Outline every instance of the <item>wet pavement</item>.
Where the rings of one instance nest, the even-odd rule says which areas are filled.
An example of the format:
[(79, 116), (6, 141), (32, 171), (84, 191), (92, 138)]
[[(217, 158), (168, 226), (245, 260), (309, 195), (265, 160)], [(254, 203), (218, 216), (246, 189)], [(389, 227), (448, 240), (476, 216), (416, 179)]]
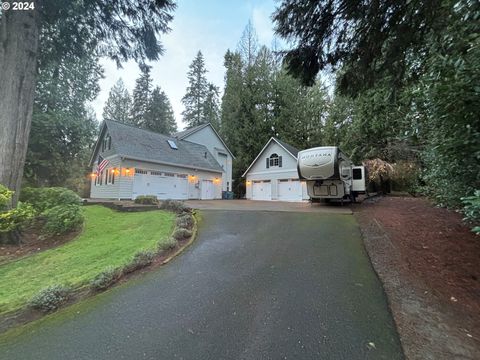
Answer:
[(362, 244), (359, 228), (351, 215), (294, 212), (205, 210), (201, 212), (202, 219), (197, 240), (187, 251), (166, 266), (121, 286), (0, 337), (0, 359), (8, 359), (269, 359), (403, 359), (402, 351), (382, 287), (370, 264)]

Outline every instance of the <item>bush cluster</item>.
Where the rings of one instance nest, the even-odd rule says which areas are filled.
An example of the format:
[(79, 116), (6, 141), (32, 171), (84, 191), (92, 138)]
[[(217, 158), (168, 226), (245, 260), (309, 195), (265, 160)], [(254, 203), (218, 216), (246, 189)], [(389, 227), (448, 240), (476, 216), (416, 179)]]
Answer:
[(132, 261), (123, 268), (123, 273), (127, 274), (136, 270), (147, 266), (151, 264), (152, 263), (155, 256), (155, 254), (153, 251), (143, 250), (136, 253), (133, 258)]
[(151, 205), (157, 205), (158, 203), (156, 196), (150, 195), (140, 195), (142, 196), (138, 196), (134, 201), (136, 204)]
[(191, 209), (184, 204), (184, 202), (180, 201), (167, 199), (161, 202), (160, 207), (162, 209), (175, 212), (175, 213), (190, 212)]
[(45, 219), (45, 223), (43, 229), (45, 233), (52, 235), (58, 235), (66, 233), (70, 231), (76, 230), (80, 228), (84, 222), (84, 216), (81, 207), (77, 205), (59, 205), (46, 210), (42, 213), (42, 217)]
[(192, 228), (194, 224), (194, 220), (192, 215), (187, 213), (184, 213), (176, 219), (176, 224), (178, 228), (192, 229), (190, 228)]
[(192, 232), (190, 230), (183, 228), (179, 228), (174, 231), (173, 236), (176, 239), (180, 241), (180, 240), (184, 240), (189, 238), (192, 236)]
[(67, 301), (70, 297), (72, 292), (71, 288), (61, 285), (54, 285), (46, 288), (42, 290), (36, 295), (32, 298), (29, 304), (33, 308), (39, 310), (43, 312), (47, 312), (54, 311)]
[(159, 244), (159, 249), (160, 251), (165, 250), (169, 250), (175, 248), (177, 245), (177, 241), (175, 238), (171, 237), (165, 241), (161, 241)]
[(35, 217), (35, 211), (31, 205), (23, 203), (19, 203), (15, 209), (7, 209), (10, 203), (14, 192), (9, 190), (4, 186), (0, 184), (0, 242), (4, 241), (3, 236), (8, 240), (8, 236), (7, 235), (20, 229), (29, 223)]
[(101, 291), (106, 289), (115, 283), (115, 282), (119, 277), (121, 275), (120, 271), (112, 267), (109, 267), (97, 275), (94, 279), (91, 280), (90, 285), (91, 289), (97, 291)]
[(74, 192), (68, 189), (60, 187), (51, 187), (37, 188), (27, 187), (22, 190), (20, 197), (21, 201), (31, 204), (38, 213), (41, 213), (56, 206), (71, 205), (81, 205), (81, 198)]
[(81, 206), (81, 198), (71, 190), (59, 187), (31, 188), (28, 187), (22, 190), (21, 199), (32, 206), (38, 217), (44, 221), (43, 229), (44, 233), (51, 235), (57, 235), (76, 230), (81, 227), (84, 222), (84, 218)]

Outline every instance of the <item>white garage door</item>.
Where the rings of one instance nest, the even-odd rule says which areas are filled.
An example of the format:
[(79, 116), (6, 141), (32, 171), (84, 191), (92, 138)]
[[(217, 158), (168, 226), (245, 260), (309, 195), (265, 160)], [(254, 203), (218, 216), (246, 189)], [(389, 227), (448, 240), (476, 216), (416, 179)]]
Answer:
[(182, 174), (176, 174), (167, 172), (151, 171), (140, 169), (136, 169), (135, 171), (133, 187), (133, 198), (142, 195), (151, 195), (155, 196), (159, 199), (188, 199), (188, 183), (187, 176)]
[(204, 200), (214, 199), (214, 195), (215, 188), (212, 180), (203, 180), (201, 184), (201, 199)]
[(252, 188), (252, 200), (271, 200), (271, 183), (268, 179), (268, 181), (253, 181)]
[(281, 201), (302, 201), (302, 188), (300, 180), (290, 179), (283, 179), (278, 181), (278, 199)]

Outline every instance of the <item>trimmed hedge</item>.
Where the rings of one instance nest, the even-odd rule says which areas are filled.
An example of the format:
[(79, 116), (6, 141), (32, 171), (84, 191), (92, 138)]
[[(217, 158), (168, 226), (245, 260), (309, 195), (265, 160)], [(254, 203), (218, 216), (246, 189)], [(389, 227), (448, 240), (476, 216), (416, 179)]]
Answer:
[(134, 201), (136, 204), (151, 205), (157, 205), (158, 203), (158, 201), (156, 197), (152, 195), (140, 195), (142, 196), (138, 196)]

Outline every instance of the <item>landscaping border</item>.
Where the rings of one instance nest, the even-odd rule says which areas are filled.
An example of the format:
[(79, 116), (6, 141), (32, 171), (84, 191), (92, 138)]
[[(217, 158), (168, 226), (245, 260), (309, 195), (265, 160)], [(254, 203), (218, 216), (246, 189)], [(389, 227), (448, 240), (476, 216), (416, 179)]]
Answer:
[[(89, 283), (80, 288), (74, 289), (69, 296), (68, 301), (64, 301), (63, 304), (53, 311), (45, 312), (33, 309), (29, 306), (4, 315), (0, 317), (0, 335), (18, 326), (24, 325), (40, 319), (57, 311), (79, 302), (85, 299), (95, 296), (140, 275), (158, 268), (167, 264), (183, 252), (193, 243), (196, 238), (198, 229), (198, 215), (195, 210), (190, 209), (189, 213), (192, 217), (193, 221), (190, 238), (179, 240), (174, 248), (165, 250), (158, 250), (152, 260), (146, 265), (134, 268), (134, 270), (125, 273), (121, 272), (106, 287), (95, 291)], [(118, 211), (139, 211), (162, 210), (157, 206), (152, 210), (150, 206), (140, 205), (136, 210), (120, 210), (110, 206), (105, 207)], [(178, 228), (176, 223), (171, 234), (172, 235)], [(177, 220), (183, 213), (176, 213)], [(96, 205), (105, 205), (100, 203)]]

